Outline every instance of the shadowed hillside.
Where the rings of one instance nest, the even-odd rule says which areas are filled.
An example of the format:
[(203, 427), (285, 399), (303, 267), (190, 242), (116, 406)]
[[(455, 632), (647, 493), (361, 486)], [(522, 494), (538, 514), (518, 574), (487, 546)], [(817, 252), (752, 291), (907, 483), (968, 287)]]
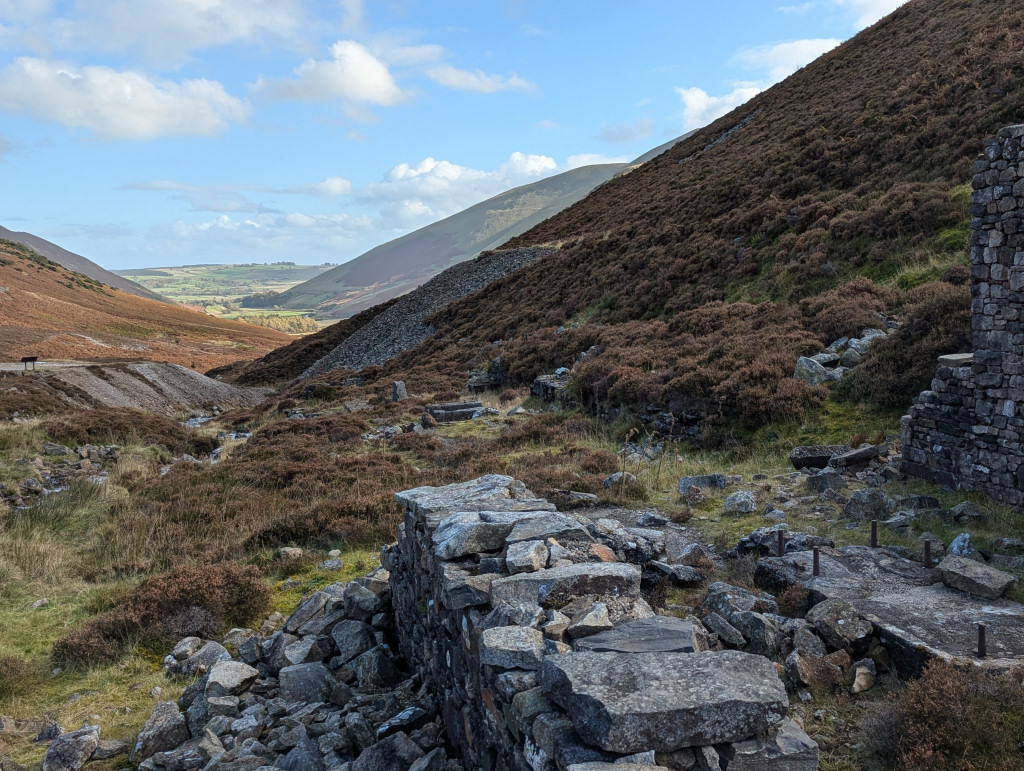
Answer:
[(286, 334), (231, 321), (217, 319), (172, 305), (130, 295), (81, 274), (70, 271), (19, 244), (0, 240), (0, 323), (4, 331), (0, 346), (0, 360), (17, 361), (23, 356), (38, 356), (44, 359), (86, 359), (90, 360), (143, 359), (168, 362), (203, 369), (244, 358), (255, 357), (290, 341)]

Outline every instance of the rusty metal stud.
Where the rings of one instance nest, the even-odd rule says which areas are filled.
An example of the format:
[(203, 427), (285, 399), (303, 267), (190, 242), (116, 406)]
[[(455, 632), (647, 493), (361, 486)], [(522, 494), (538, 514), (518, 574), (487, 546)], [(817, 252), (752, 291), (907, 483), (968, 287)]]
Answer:
[(871, 548), (878, 548), (877, 529), (877, 520), (871, 520), (871, 527), (870, 544)]
[(813, 549), (813, 560), (812, 575), (816, 577), (820, 575), (820, 560), (819, 547), (815, 546)]
[(782, 558), (785, 554), (785, 529), (778, 529), (778, 556)]
[(985, 658), (987, 654), (986, 624), (982, 623), (978, 623), (978, 658)]
[(926, 538), (924, 542), (924, 565), (930, 568), (932, 564), (931, 553), (931, 540)]

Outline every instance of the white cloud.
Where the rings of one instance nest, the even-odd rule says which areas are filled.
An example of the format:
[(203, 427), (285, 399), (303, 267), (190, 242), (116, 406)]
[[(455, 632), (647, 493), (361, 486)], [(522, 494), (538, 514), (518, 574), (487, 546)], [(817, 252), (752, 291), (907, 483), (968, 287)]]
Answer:
[(604, 127), (598, 137), (603, 141), (611, 143), (629, 143), (647, 138), (654, 134), (656, 128), (654, 120), (648, 117), (640, 117), (630, 123), (622, 123)]
[(306, 21), (303, 0), (147, 0), (142, 7), (137, 0), (76, 0), (65, 15), (55, 18), (49, 26), (49, 37), (58, 49), (83, 50), (132, 51), (151, 61), (176, 64), (193, 51), (234, 42), (254, 43), (268, 40), (293, 38), (302, 32)]
[(16, 113), (25, 113), (72, 128), (83, 128), (104, 139), (148, 140), (163, 136), (214, 135), (227, 129), (231, 123), (245, 121), (249, 114), (249, 105), (227, 93), (220, 83), (204, 79), (185, 80), (179, 83), (149, 78), (137, 72), (123, 72), (100, 66), (76, 67), (24, 56), (16, 60), (0, 73), (0, 110)]
[(457, 68), (449, 65), (429, 69), (426, 74), (438, 84), (448, 88), (485, 94), (514, 90), (531, 92), (538, 90), (534, 84), (513, 73), (507, 76), (485, 73), (479, 69), (472, 71)]
[(339, 100), (353, 104), (375, 104), (381, 106), (392, 106), (404, 100), (406, 95), (398, 85), (385, 63), (375, 56), (363, 45), (352, 40), (338, 41), (331, 47), (332, 60), (308, 60), (295, 69), (295, 78), (276, 80), (260, 78), (254, 89), (273, 99), (311, 102)]
[(683, 129), (687, 131), (704, 126), (748, 101), (769, 86), (787, 77), (800, 68), (841, 43), (838, 39), (824, 38), (798, 40), (747, 49), (739, 52), (733, 59), (749, 68), (763, 73), (764, 77), (755, 81), (735, 83), (731, 92), (715, 97), (699, 87), (675, 88), (683, 103)]
[(328, 177), (320, 182), (311, 184), (294, 186), (280, 191), (281, 193), (292, 194), (309, 195), (324, 198), (329, 198), (347, 194), (352, 192), (353, 186), (350, 180), (337, 176)]
[(612, 157), (601, 154), (577, 154), (569, 157), (566, 164), (566, 170), (569, 170), (585, 166), (594, 165), (614, 164), (627, 163), (631, 158), (624, 156), (620, 156)]
[(855, 23), (859, 29), (869, 26), (894, 11), (899, 7), (907, 2), (907, 0), (832, 0), (835, 4), (847, 9), (855, 15)]
[(410, 214), (415, 214), (420, 220), (419, 225), (453, 214), (488, 198), (518, 186), (532, 182), (560, 171), (557, 163), (551, 157), (514, 152), (504, 164), (491, 172), (461, 166), (448, 161), (429, 158), (415, 164), (402, 163), (389, 170), (382, 181), (369, 184), (356, 194), (359, 200), (381, 206), (385, 218), (400, 215), (400, 222), (388, 222), (389, 226), (412, 226)]
[(769, 45), (759, 46), (741, 51), (734, 59), (751, 68), (766, 71), (768, 78), (772, 83), (780, 81), (823, 54), (841, 44), (841, 40), (833, 38), (807, 39)]
[(758, 84), (738, 84), (730, 93), (720, 96), (712, 96), (702, 89), (696, 87), (676, 89), (683, 103), (683, 131), (689, 131), (706, 125), (754, 97), (763, 90)]
[(262, 206), (250, 200), (244, 193), (264, 190), (260, 186), (242, 185), (196, 185), (167, 180), (156, 180), (125, 185), (121, 189), (128, 190), (155, 191), (173, 193), (172, 198), (188, 202), (193, 211), (205, 211), (221, 213), (258, 212), (263, 210)]

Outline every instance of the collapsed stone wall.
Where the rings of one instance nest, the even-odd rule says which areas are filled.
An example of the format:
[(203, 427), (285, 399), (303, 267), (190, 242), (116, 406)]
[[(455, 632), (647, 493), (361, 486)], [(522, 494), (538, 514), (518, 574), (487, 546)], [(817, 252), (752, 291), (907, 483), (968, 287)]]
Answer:
[(597, 535), (600, 531), (538, 499), (511, 477), (489, 476), (465, 484), (409, 490), (396, 496), (407, 508), (396, 543), (382, 552), (382, 564), (390, 573), (396, 638), (409, 670), (419, 672), (438, 700), (447, 737), (467, 768), (518, 771), (613, 768), (662, 765), (675, 769), (817, 769), (817, 747), (788, 715), (788, 697), (773, 662), (764, 656), (732, 650), (709, 650), (701, 623), (655, 614), (642, 596), (642, 568), (621, 560)]
[(973, 234), (971, 244), (973, 355), (942, 357), (931, 389), (920, 394), (903, 420), (902, 433), (905, 472), (948, 486), (982, 492), (996, 499), (1014, 504), (1024, 502), (1024, 411), (1024, 192), (1024, 124), (1001, 129), (997, 137), (985, 143), (984, 157), (975, 164), (971, 208)]

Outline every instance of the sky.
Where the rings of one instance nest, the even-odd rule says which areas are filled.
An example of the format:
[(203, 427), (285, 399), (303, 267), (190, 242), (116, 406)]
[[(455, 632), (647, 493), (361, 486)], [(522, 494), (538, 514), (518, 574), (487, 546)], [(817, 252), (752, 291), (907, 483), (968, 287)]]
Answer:
[(895, 9), (904, 0), (716, 0), (247, 0), (0, 0), (0, 225), (44, 237), (109, 269), (238, 262), (338, 263), (509, 189), (588, 163), (626, 161), (724, 114)]

